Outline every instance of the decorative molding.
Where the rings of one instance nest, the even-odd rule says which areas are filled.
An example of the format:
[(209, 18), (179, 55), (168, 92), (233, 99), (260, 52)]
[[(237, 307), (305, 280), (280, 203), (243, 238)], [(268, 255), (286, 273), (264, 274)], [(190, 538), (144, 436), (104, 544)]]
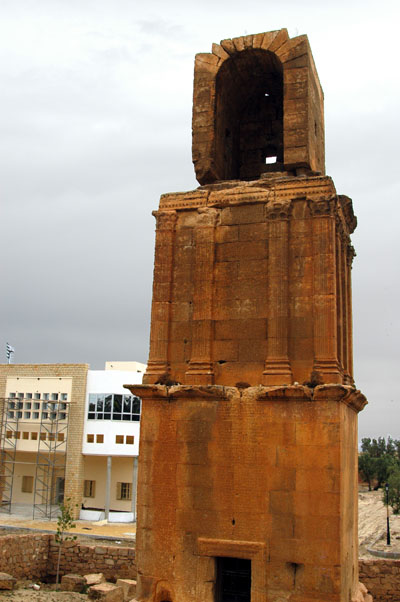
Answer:
[(273, 220), (278, 220), (289, 219), (292, 212), (293, 203), (289, 200), (274, 200), (268, 202), (265, 206), (266, 214), (267, 218)]
[(314, 217), (324, 216), (331, 216), (335, 215), (335, 198), (320, 198), (318, 199), (308, 199), (308, 203), (311, 215)]
[(332, 180), (329, 176), (313, 176), (302, 178), (292, 176), (268, 177), (264, 173), (264, 177), (252, 182), (245, 182), (236, 180), (220, 182), (201, 187), (197, 190), (180, 193), (163, 194), (160, 199), (159, 209), (167, 211), (174, 210), (194, 209), (209, 206), (225, 206), (229, 205), (261, 202), (265, 203), (272, 199), (276, 201), (290, 200), (304, 196), (311, 200), (317, 200), (325, 197), (331, 198), (337, 194)]
[(152, 213), (156, 218), (156, 226), (157, 230), (172, 230), (175, 228), (177, 220), (177, 212), (174, 210), (166, 211), (162, 211), (153, 211)]

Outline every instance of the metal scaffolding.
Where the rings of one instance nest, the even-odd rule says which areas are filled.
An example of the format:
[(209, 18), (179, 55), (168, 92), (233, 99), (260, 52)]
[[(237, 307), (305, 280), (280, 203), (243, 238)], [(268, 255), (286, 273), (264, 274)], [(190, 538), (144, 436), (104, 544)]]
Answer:
[[(27, 407), (24, 403), (29, 404), (28, 419), (31, 415), (30, 409), (32, 402), (32, 398), (13, 398), (0, 399), (0, 511), (11, 513), (15, 470), (16, 464), (30, 464), (30, 462), (19, 462), (17, 458), (17, 452), (21, 451), (36, 452), (36, 461), (31, 463), (35, 466), (35, 476), (33, 486), (33, 518), (37, 517), (51, 519), (57, 516), (59, 510), (58, 503), (63, 502), (69, 417), (69, 401), (34, 401), (37, 416), (40, 420), (23, 419), (24, 414), (23, 410)], [(21, 439), (23, 425), (27, 427), (26, 433), (36, 432), (37, 446), (36, 450), (26, 450)], [(22, 445), (17, 444), (20, 440)]]
[(59, 510), (58, 504), (63, 501), (66, 460), (66, 448), (68, 435), (69, 413), (69, 402), (57, 402), (43, 403), (41, 415), (36, 464), (36, 470), (34, 487), (33, 518), (39, 517), (50, 519), (57, 517)]
[(15, 461), (19, 431), (18, 432), (19, 418), (21, 413), (20, 408), (21, 402), (14, 399), (4, 398), (0, 400), (0, 501), (0, 511), (10, 513), (11, 511), (13, 485), (15, 466)]

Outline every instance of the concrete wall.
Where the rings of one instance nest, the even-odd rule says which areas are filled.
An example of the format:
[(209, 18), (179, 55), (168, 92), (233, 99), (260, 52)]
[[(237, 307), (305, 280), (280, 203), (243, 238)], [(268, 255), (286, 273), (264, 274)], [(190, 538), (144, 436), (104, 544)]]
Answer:
[[(89, 498), (83, 497), (83, 503), (86, 508), (97, 508), (104, 509), (106, 488), (107, 458), (100, 456), (86, 456), (84, 460), (84, 480), (95, 480), (95, 498)], [(115, 511), (120, 511), (131, 512), (132, 508), (132, 501), (126, 500), (117, 500), (116, 496), (117, 490), (117, 482), (132, 483), (133, 475), (133, 465), (134, 459), (131, 457), (112, 457), (111, 483), (110, 498), (110, 510)]]

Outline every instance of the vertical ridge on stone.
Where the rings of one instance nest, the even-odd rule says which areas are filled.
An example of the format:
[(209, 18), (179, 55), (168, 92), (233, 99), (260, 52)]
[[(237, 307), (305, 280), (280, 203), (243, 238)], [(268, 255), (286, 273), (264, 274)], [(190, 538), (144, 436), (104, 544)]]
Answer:
[(331, 178), (325, 175), (324, 150), (323, 95), (306, 35), (290, 39), (286, 29), (225, 40), (195, 58), (193, 109), (193, 160), (200, 187), (195, 191), (161, 195), (157, 219), (150, 353), (143, 385), (128, 387), (143, 400), (139, 465), (137, 545), (138, 582), (137, 599), (141, 602), (225, 602), (224, 593), (253, 602), (349, 602), (358, 592), (357, 539), (357, 415), (367, 401), (354, 386), (352, 357), (351, 264), (354, 253), (349, 237), (357, 225), (350, 198), (338, 195)]

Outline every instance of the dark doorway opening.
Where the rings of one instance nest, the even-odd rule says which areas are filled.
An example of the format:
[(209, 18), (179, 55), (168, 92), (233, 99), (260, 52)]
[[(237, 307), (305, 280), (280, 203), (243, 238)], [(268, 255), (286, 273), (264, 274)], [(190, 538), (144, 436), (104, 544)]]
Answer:
[(218, 557), (217, 563), (216, 602), (250, 602), (251, 596), (251, 560), (247, 559), (243, 559), (226, 557)]
[(283, 167), (284, 152), (283, 129), (283, 69), (279, 58), (271, 52), (260, 49), (249, 49), (240, 52), (225, 61), (219, 70), (216, 81), (216, 136), (215, 140), (216, 166), (223, 179), (239, 179), (249, 180), (259, 178), (262, 173), (273, 171), (281, 171)]

